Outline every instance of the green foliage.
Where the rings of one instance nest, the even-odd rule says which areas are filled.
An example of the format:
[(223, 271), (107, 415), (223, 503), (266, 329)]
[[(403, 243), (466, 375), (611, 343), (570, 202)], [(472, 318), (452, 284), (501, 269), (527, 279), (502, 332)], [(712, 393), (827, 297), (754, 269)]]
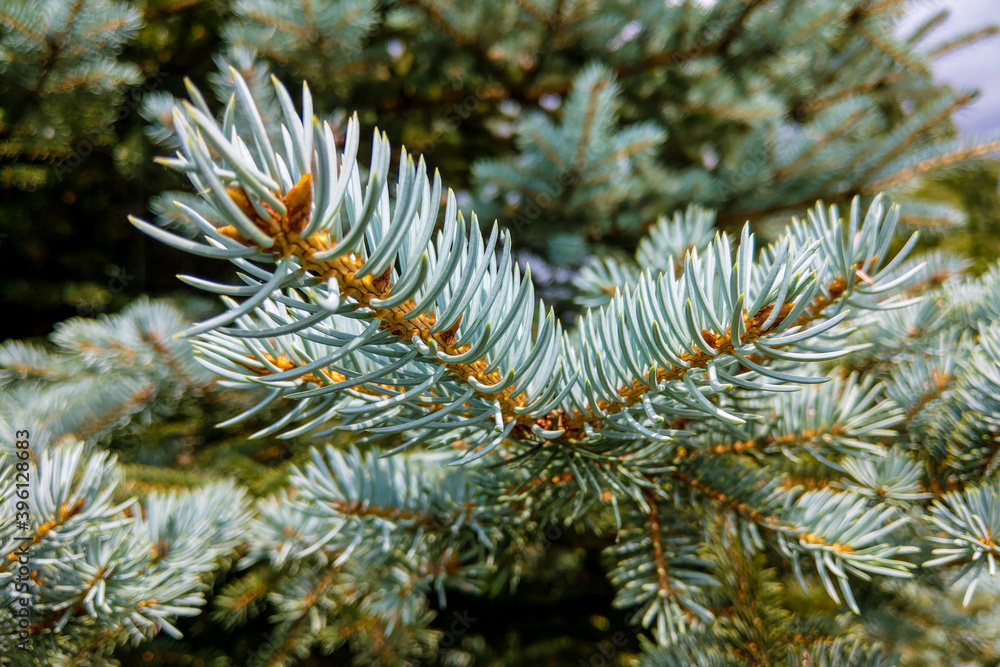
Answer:
[[(550, 255), (576, 264), (587, 255), (587, 247), (581, 235), (594, 234), (588, 229), (596, 227), (602, 235), (608, 233), (605, 227), (617, 209), (634, 204), (649, 193), (649, 185), (638, 175), (665, 139), (665, 131), (652, 122), (634, 124), (620, 130), (616, 129), (620, 91), (611, 73), (606, 68), (596, 65), (583, 70), (575, 79), (562, 109), (561, 123), (557, 126), (541, 111), (527, 117), (519, 124), (515, 139), (520, 155), (495, 162), (480, 161), (474, 167), (473, 176), (481, 191), (507, 195), (508, 204), (512, 203), (519, 211), (508, 223), (524, 244), (548, 246)], [(502, 208), (494, 206), (480, 212), (487, 217), (503, 214)], [(571, 226), (539, 224), (553, 222), (553, 214), (571, 222)]]
[[(172, 622), (178, 616), (192, 616), (204, 602), (204, 589), (223, 556), (230, 555), (242, 537), (248, 509), (241, 491), (228, 482), (189, 492), (148, 495), (140, 505), (132, 501), (115, 505), (110, 499), (120, 478), (113, 457), (78, 442), (41, 453), (26, 471), (31, 484), (30, 515), (37, 526), (35, 537), (26, 544), (13, 538), (24, 533), (14, 523), (16, 498), (12, 480), (4, 490), (3, 559), (4, 604), (0, 616), (0, 631), (8, 642), (19, 636), (19, 598), (31, 600), (30, 634), (38, 637), (28, 652), (39, 664), (66, 665), (107, 655), (118, 643), (142, 641), (162, 631), (177, 638), (181, 635)], [(5, 447), (3, 464), (13, 468), (15, 453)], [(15, 574), (31, 583), (15, 592)]]
[(203, 395), (214, 379), (195, 359), (190, 344), (173, 337), (184, 329), (184, 319), (180, 312), (167, 304), (139, 300), (117, 315), (97, 319), (76, 318), (61, 324), (50, 338), (58, 351), (10, 340), (0, 347), (0, 381), (6, 390), (0, 400), (6, 419), (17, 427), (46, 432), (52, 438), (99, 438), (134, 422), (137, 429), (148, 426), (154, 418), (170, 414), (185, 394)]
[[(0, 347), (1, 464), (0, 630), (6, 643), (20, 630), (11, 609), (31, 606), (29, 664), (132, 664), (147, 654), (166, 664), (309, 664), (320, 654), (362, 665), (561, 660), (597, 654), (539, 643), (481, 624), (454, 602), (498, 598), (580, 571), (587, 557), (603, 569), (608, 617), (628, 631), (608, 661), (654, 665), (920, 665), (941, 655), (985, 662), (1000, 652), (995, 627), (1000, 405), (1000, 265), (970, 276), (971, 259), (943, 250), (925, 253), (912, 229), (951, 229), (966, 217), (928, 189), (912, 195), (920, 175), (984, 156), (997, 142), (955, 140), (948, 118), (971, 99), (933, 83), (931, 60), (990, 31), (927, 47), (934, 20), (904, 39), (893, 37), (898, 3), (787, 2), (631, 3), (339, 2), (238, 2), (222, 10), (220, 37), (195, 50), (214, 96), (174, 85), (144, 98), (145, 139), (164, 147), (158, 162), (190, 180), (190, 192), (166, 181), (151, 204), (155, 224), (132, 216), (133, 226), (171, 249), (164, 266), (184, 266), (183, 283), (220, 297), (221, 308), (195, 323), (165, 302), (141, 300), (113, 317), (68, 320), (43, 345), (9, 340)], [(52, 157), (77, 133), (104, 126), (131, 66), (117, 62), (142, 25), (138, 13), (121, 5), (54, 1), (42, 15), (2, 14), (58, 37), (3, 32), (4, 68), (21, 67), (26, 94), (4, 107), (4, 146), (24, 166), (41, 117), (67, 118), (46, 149)], [(540, 298), (523, 250), (581, 269), (571, 279), (576, 312)], [(116, 75), (79, 100), (39, 94), (81, 65)], [(26, 533), (34, 551), (27, 592), (16, 589), (16, 538)], [(15, 470), (31, 478), (30, 518), (18, 525)], [(313, 80), (293, 97), (272, 75)], [(377, 119), (382, 129), (363, 142), (361, 129)], [(8, 444), (30, 431), (32, 451)], [(237, 271), (200, 272), (223, 259)], [(124, 142), (115, 164), (134, 162)], [(393, 155), (389, 135), (410, 146)]]
[[(904, 39), (895, 27), (911, 3), (750, 1), (651, 3), (474, 2), (317, 0), (305, 3), (147, 0), (115, 3), (50, 0), (46, 12), (31, 13), (25, 0), (12, 2), (0, 40), (12, 59), (0, 75), (4, 124), (0, 134), (8, 159), (0, 175), (4, 190), (21, 189), (16, 198), (0, 200), (18, 257), (91, 250), (86, 259), (43, 274), (28, 260), (18, 271), (32, 282), (52, 281), (37, 299), (23, 300), (23, 284), (11, 283), (5, 293), (49, 324), (66, 318), (83, 293), (100, 290), (105, 265), (129, 258), (128, 271), (144, 276), (126, 287), (129, 294), (167, 291), (174, 277), (105, 226), (100, 249), (78, 230), (137, 211), (146, 192), (172, 190), (176, 184), (148, 166), (153, 142), (174, 149), (169, 110), (185, 76), (211, 81), (223, 104), (231, 91), (230, 64), (248, 81), (274, 143), (281, 144), (279, 112), (268, 81), (273, 72), (286, 80), (309, 79), (336, 136), (342, 137), (350, 111), (434, 161), (457, 192), (459, 207), (517, 230), (518, 245), (559, 266), (576, 268), (590, 256), (618, 250), (630, 256), (644, 233), (662, 214), (697, 203), (718, 211), (719, 225), (729, 229), (748, 220), (770, 222), (803, 212), (817, 200), (840, 202), (889, 190), (900, 204), (903, 224), (933, 231), (970, 223), (973, 229), (934, 242), (961, 246), (983, 264), (995, 249), (968, 239), (991, 224), (986, 179), (997, 178), (979, 159), (998, 148), (998, 137), (956, 139), (949, 118), (976, 97), (941, 86), (929, 75), (935, 60), (995, 33), (988, 25), (946, 44), (935, 43), (933, 22)], [(573, 298), (559, 272), (549, 300), (559, 310)], [(53, 197), (68, 203), (53, 223), (38, 233), (32, 221), (51, 214)], [(102, 73), (101, 79), (71, 77), (74, 66)], [(45, 335), (46, 327), (19, 327), (17, 335)], [(126, 303), (105, 298), (97, 310), (111, 310)], [(73, 27), (61, 42), (61, 21)], [(913, 192), (930, 177), (937, 185)], [(144, 134), (139, 115), (153, 122)]]
[(0, 74), (5, 84), (3, 114), (0, 120), (0, 145), (5, 156), (21, 162), (17, 168), (7, 168), (0, 174), (4, 187), (36, 187), (45, 180), (45, 160), (70, 158), (75, 150), (93, 151), (95, 145), (107, 144), (111, 138), (107, 130), (115, 116), (115, 106), (121, 101), (122, 87), (141, 82), (140, 72), (134, 64), (119, 61), (117, 57), (123, 45), (135, 36), (142, 24), (140, 12), (126, 3), (106, 0), (45, 0), (41, 3), (22, 1), (7, 3), (0, 11)]
[[(924, 345), (937, 345), (945, 325), (910, 326), (900, 335), (860, 344), (862, 333), (897, 316), (946, 321), (947, 297), (921, 302), (905, 297), (915, 278), (931, 278), (924, 266), (903, 261), (915, 238), (891, 253), (899, 211), (876, 200), (864, 215), (856, 199), (844, 220), (836, 207), (816, 207), (805, 220), (794, 219), (781, 239), (757, 252), (748, 227), (735, 245), (725, 233), (703, 243), (709, 214), (693, 209), (672, 223), (684, 235), (670, 243), (665, 220), (641, 247), (639, 257), (666, 256), (661, 273), (626, 271), (611, 300), (566, 330), (532, 295), (530, 277), (511, 262), (509, 237), (494, 228), (486, 240), (474, 218), (468, 226), (449, 193), (403, 150), (394, 195), (385, 183), (390, 151), (385, 135), (375, 134), (365, 188), (357, 162), (359, 126), (351, 120), (341, 152), (328, 124), (310, 123), (313, 99), (305, 88), (300, 116), (283, 86), (274, 86), (283, 121), (282, 149), (275, 150), (248, 85), (234, 73), (235, 96), (218, 124), (198, 93), (172, 116), (181, 151), (163, 162), (186, 173), (202, 195), (199, 207), (177, 202), (196, 234), (180, 236), (134, 218), (135, 226), (172, 246), (205, 257), (227, 259), (241, 269), (242, 286), (183, 276), (185, 283), (222, 295), (227, 310), (187, 329), (203, 365), (230, 388), (265, 389), (262, 401), (223, 424), (237, 426), (274, 404), (289, 404), (284, 415), (254, 433), (254, 438), (354, 433), (392, 455), (386, 459), (328, 448), (287, 479), (295, 494), (261, 499), (242, 566), (252, 568), (247, 580), (232, 583), (219, 599), (234, 610), (232, 622), (247, 621), (267, 604), (276, 624), (268, 660), (302, 658), (316, 645), (332, 651), (362, 627), (385, 637), (395, 659), (415, 658), (434, 643), (428, 594), (445, 606), (445, 590), (485, 592), (492, 577), (512, 581), (506, 549), (520, 541), (511, 529), (523, 522), (598, 524), (609, 500), (618, 543), (605, 551), (616, 601), (669, 652), (690, 632), (748, 634), (713, 611), (713, 601), (727, 589), (718, 554), (698, 536), (718, 531), (745, 551), (787, 560), (802, 591), (824, 590), (833, 603), (863, 615), (867, 600), (856, 596), (857, 583), (935, 576), (933, 567), (962, 565), (978, 579), (990, 572), (975, 547), (938, 551), (939, 559), (914, 559), (935, 536), (920, 525), (922, 510), (932, 525), (977, 544), (990, 539), (985, 496), (974, 511), (933, 489), (966, 482), (970, 463), (983, 461), (996, 414), (997, 330), (953, 318), (955, 335), (970, 324), (981, 335), (970, 354), (984, 358), (968, 368), (940, 397), (914, 397), (906, 390), (931, 381), (939, 366), (918, 363)], [(858, 639), (762, 649), (783, 662), (888, 660)], [(944, 443), (920, 446), (921, 419), (906, 433), (903, 419), (918, 412)], [(899, 362), (910, 374), (886, 389), (881, 370)], [(844, 375), (836, 360), (867, 358), (864, 370)], [(936, 431), (952, 415), (962, 415), (962, 428)], [(742, 649), (719, 647), (718, 660), (735, 658)]]
[(287, 3), (270, 0), (238, 0), (233, 6), (234, 19), (224, 24), (221, 34), (229, 49), (244, 49), (272, 62), (293, 63), (302, 76), (323, 82), (324, 87), (333, 84), (334, 73), (356, 60), (361, 53), (363, 40), (377, 23), (376, 3), (372, 0), (323, 0), (306, 3)]

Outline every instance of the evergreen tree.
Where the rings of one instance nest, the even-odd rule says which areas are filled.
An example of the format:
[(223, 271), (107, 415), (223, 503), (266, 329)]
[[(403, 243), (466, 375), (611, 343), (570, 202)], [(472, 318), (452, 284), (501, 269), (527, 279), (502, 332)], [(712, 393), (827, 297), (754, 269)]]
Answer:
[(45, 0), (41, 2), (9, 2), (0, 7), (0, 24), (4, 29), (0, 43), (0, 70), (5, 98), (0, 119), (0, 146), (8, 164), (0, 174), (4, 187), (37, 187), (45, 183), (51, 161), (64, 162), (88, 154), (99, 146), (110, 143), (109, 128), (115, 116), (115, 108), (121, 99), (123, 87), (140, 82), (140, 70), (133, 64), (119, 61), (117, 57), (122, 45), (134, 37), (141, 25), (141, 12), (126, 3), (103, 0)]
[[(235, 66), (249, 83), (266, 122), (277, 108), (267, 82), (272, 72), (286, 81), (307, 79), (338, 137), (351, 113), (433, 161), (459, 195), (459, 207), (517, 230), (519, 261), (533, 255), (537, 278), (550, 275), (540, 261), (554, 262), (555, 286), (539, 285), (560, 310), (572, 301), (568, 272), (600, 253), (630, 251), (660, 216), (695, 203), (718, 211), (718, 223), (731, 231), (748, 220), (777, 223), (821, 200), (831, 203), (891, 190), (905, 224), (927, 229), (951, 228), (968, 218), (994, 232), (989, 208), (997, 202), (970, 196), (965, 185), (914, 192), (923, 177), (954, 178), (954, 166), (975, 164), (973, 182), (996, 178), (995, 169), (976, 161), (1000, 147), (997, 136), (957, 138), (948, 119), (975, 98), (975, 91), (956, 91), (932, 79), (934, 61), (996, 32), (990, 25), (946, 41), (934, 37), (945, 16), (938, 14), (905, 34), (896, 25), (917, 2), (860, 0), (739, 0), (636, 3), (617, 0), (492, 2), (326, 0), (299, 2), (50, 0), (36, 13), (30, 0), (12, 0), (0, 12), (1, 85), (2, 213), (14, 231), (10, 240), (22, 257), (90, 241), (75, 232), (96, 218), (118, 220), (142, 206), (128, 194), (175, 188), (170, 179), (145, 167), (155, 149), (141, 131), (138, 107), (158, 125), (167, 122), (184, 74), (229, 89), (228, 66)], [(49, 284), (42, 298), (22, 302), (50, 323), (68, 316), (57, 304), (109, 310), (125, 304), (103, 290), (104, 272), (68, 267), (41, 275), (26, 262), (19, 273)], [(165, 291), (172, 280), (159, 263), (139, 256), (126, 238), (105, 225), (105, 265), (130, 260), (140, 277), (126, 292)], [(51, 211), (53, 197), (69, 203), (52, 229), (28, 235), (33, 220)], [(966, 243), (981, 265), (989, 261), (983, 244)], [(170, 130), (161, 126), (150, 133), (169, 147)], [(105, 193), (106, 201), (93, 195), (74, 205), (83, 190)]]
[[(11, 665), (302, 664), (331, 652), (360, 664), (533, 664), (572, 657), (591, 664), (702, 665), (860, 665), (991, 664), (1000, 658), (994, 571), (999, 550), (1000, 264), (977, 277), (965, 258), (943, 252), (919, 253), (914, 227), (961, 222), (957, 211), (908, 199), (904, 186), (927, 171), (986, 154), (997, 144), (948, 139), (948, 117), (968, 99), (933, 83), (920, 45), (934, 20), (903, 42), (890, 37), (899, 2), (521, 3), (339, 2), (297, 4), (238, 2), (225, 28), (210, 99), (188, 81), (186, 102), (164, 93), (147, 97), (148, 136), (170, 152), (157, 161), (189, 179), (193, 190), (165, 192), (151, 204), (159, 225), (132, 217), (139, 231), (198, 260), (225, 259), (238, 270), (226, 280), (181, 274), (182, 282), (221, 298), (222, 310), (199, 315), (144, 298), (116, 316), (65, 321), (44, 346), (11, 340), (0, 346), (0, 635)], [(482, 645), (488, 629), (455, 602), (495, 598), (537, 586), (563, 539), (599, 559), (622, 630), (587, 647)], [(545, 304), (519, 251), (585, 266), (573, 277), (573, 313)], [(472, 177), (456, 193), (429, 163), (470, 166)], [(271, 73), (312, 78), (293, 96)], [(429, 153), (390, 148), (395, 133)], [(980, 36), (974, 34), (925, 52), (938, 55)], [(380, 125), (368, 144), (361, 129), (377, 112)], [(75, 12), (107, 12), (110, 5), (76, 3)]]

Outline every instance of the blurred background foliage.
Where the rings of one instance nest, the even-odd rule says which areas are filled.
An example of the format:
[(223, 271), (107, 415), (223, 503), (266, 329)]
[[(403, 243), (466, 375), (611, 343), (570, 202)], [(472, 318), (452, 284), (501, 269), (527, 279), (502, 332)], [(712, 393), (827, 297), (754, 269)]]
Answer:
[[(514, 240), (550, 299), (571, 316), (571, 282), (590, 253), (633, 252), (638, 238), (659, 217), (694, 202), (716, 209), (719, 226), (733, 228), (748, 220), (766, 237), (769, 222), (801, 212), (819, 198), (841, 202), (887, 179), (912, 206), (909, 223), (928, 228), (921, 245), (962, 252), (982, 271), (1000, 255), (1000, 161), (991, 158), (1000, 136), (963, 140), (950, 117), (976, 97), (934, 82), (931, 56), (994, 34), (990, 25), (951, 44), (920, 45), (934, 30), (930, 20), (909, 39), (885, 40), (906, 2), (724, 2), (714, 6), (693, 2), (453, 2), (427, 0), (273, 3), (251, 0), (155, 0), (114, 3), (101, 0), (0, 0), (0, 297), (5, 305), (0, 338), (40, 339), (66, 318), (117, 312), (140, 295), (169, 296), (194, 320), (212, 307), (177, 282), (177, 272), (221, 280), (228, 269), (149, 240), (125, 222), (129, 214), (148, 216), (154, 194), (184, 188), (182, 177), (152, 162), (170, 150), (169, 105), (185, 93), (184, 78), (213, 85), (224, 101), (228, 63), (261, 85), (272, 71), (290, 86), (308, 78), (319, 109), (336, 129), (352, 111), (440, 171), (464, 208), (512, 227)], [(478, 619), (446, 655), (458, 664), (474, 653), (483, 664), (598, 664), (616, 632), (628, 629), (623, 615), (605, 616), (614, 594), (597, 556), (611, 543), (564, 531), (536, 555), (519, 590), (490, 601), (454, 594), (433, 627), (447, 633), (455, 611)], [(143, 447), (123, 436), (111, 444), (129, 470), (124, 494), (191, 484), (186, 476), (234, 475), (258, 496), (282, 485), (290, 465), (303, 458), (307, 446), (296, 438), (277, 448), (211, 429), (222, 417), (215, 402), (187, 397), (168, 419), (142, 431)], [(238, 633), (221, 638), (211, 616), (204, 614), (180, 624), (193, 652), (172, 658), (157, 641), (119, 657), (127, 664), (211, 664), (218, 648), (243, 663), (268, 627), (263, 614)], [(908, 665), (937, 664), (948, 637), (924, 635), (916, 617), (912, 628), (870, 632), (907, 654)], [(58, 28), (93, 12), (88, 38), (76, 43)], [(822, 595), (806, 601), (790, 586), (784, 601), (791, 608), (826, 604)], [(766, 568), (760, 586), (782, 591), (783, 575)], [(615, 651), (617, 661), (639, 649), (632, 631)], [(945, 618), (957, 632), (985, 609)], [(345, 648), (330, 658), (301, 664), (344, 664)], [(162, 222), (170, 222), (171, 209), (153, 201)], [(892, 180), (912, 168), (920, 179)], [(221, 392), (219, 402), (250, 401)], [(799, 20), (775, 23), (782, 11)], [(255, 424), (275, 419), (265, 410)], [(52, 30), (33, 38), (42, 23)]]
[[(715, 208), (724, 227), (800, 212), (819, 195), (841, 200), (861, 190), (865, 180), (843, 168), (860, 160), (857, 146), (835, 143), (856, 134), (855, 145), (914, 126), (897, 149), (888, 141), (882, 167), (932, 137), (936, 143), (960, 140), (949, 114), (973, 101), (974, 91), (949, 92), (929, 75), (932, 58), (914, 61), (913, 53), (938, 56), (994, 33), (990, 25), (951, 43), (918, 47), (941, 21), (922, 25), (903, 46), (873, 42), (891, 57), (877, 64), (851, 40), (891, 24), (908, 3), (847, 3), (839, 15), (816, 14), (826, 25), (799, 40), (833, 45), (812, 50), (811, 64), (791, 50), (801, 48), (780, 31), (764, 32), (774, 7), (813, 3), (732, 2), (739, 12), (708, 17), (709, 34), (685, 34), (683, 26), (638, 30), (672, 11), (715, 12), (697, 3), (668, 3), (659, 11), (638, 3), (525, 3), (357, 2), (275, 5), (244, 0), (156, 0), (122, 3), (5, 0), (2, 15), (6, 66), (0, 75), (0, 250), (4, 254), (0, 292), (10, 314), (2, 323), (4, 337), (38, 337), (69, 316), (114, 312), (138, 294), (181, 294), (174, 274), (189, 269), (190, 258), (146, 240), (123, 222), (128, 214), (146, 214), (153, 194), (183, 186), (178, 177), (152, 162), (166, 152), (146, 118), (183, 92), (185, 78), (219, 83), (222, 60), (261, 77), (272, 71), (289, 83), (305, 78), (335, 125), (355, 109), (365, 127), (377, 125), (413, 153), (422, 153), (484, 221), (497, 218), (515, 229), (515, 239), (540, 276), (556, 283), (547, 295), (559, 305), (567, 298), (566, 285), (584, 256), (603, 244), (629, 252), (654, 217), (695, 202)], [(968, 253), (982, 269), (1000, 250), (998, 164), (994, 159), (960, 160), (944, 158), (946, 169), (907, 186), (906, 198), (933, 203), (924, 221), (936, 225), (960, 214), (966, 224), (923, 241)], [(854, 98), (869, 110), (842, 110), (828, 133), (782, 167), (776, 156), (789, 129), (832, 122), (814, 109), (825, 96)], [(595, 88), (611, 85), (619, 94), (600, 98), (605, 125), (583, 153), (569, 118), (573, 86), (592, 85), (578, 94), (585, 110)], [(73, 9), (115, 19), (114, 25), (93, 23), (109, 36), (75, 54), (57, 28)], [(577, 176), (567, 167), (560, 184), (537, 182), (548, 167), (541, 137), (604, 165)], [(18, 64), (31, 35), (20, 15), (49, 17), (45, 48)], [(579, 179), (600, 181), (605, 187), (598, 193), (586, 191)], [(930, 122), (917, 123), (921, 105), (936, 105), (928, 111)], [(968, 145), (990, 148), (997, 137), (984, 137)], [(632, 156), (626, 172), (606, 168)], [(823, 168), (833, 175), (806, 187)], [(556, 266), (545, 272), (542, 259)]]

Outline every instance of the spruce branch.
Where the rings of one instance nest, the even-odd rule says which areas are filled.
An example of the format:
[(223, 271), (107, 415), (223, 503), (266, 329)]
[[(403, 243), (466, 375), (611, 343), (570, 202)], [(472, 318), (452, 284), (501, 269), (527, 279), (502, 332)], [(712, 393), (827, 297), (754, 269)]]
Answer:
[[(442, 417), (476, 394), (482, 406), (478, 419), (495, 422), (500, 436), (474, 455), (482, 456), (508, 437), (523, 440), (583, 440), (605, 430), (650, 433), (633, 415), (683, 415), (692, 410), (737, 423), (743, 420), (705, 399), (699, 385), (718, 393), (724, 382), (745, 382), (731, 374), (738, 364), (778, 381), (810, 381), (773, 369), (767, 360), (823, 358), (842, 353), (805, 354), (778, 349), (828, 330), (848, 301), (887, 289), (876, 281), (900, 260), (885, 261), (897, 210), (891, 209), (887, 218), (877, 201), (863, 221), (858, 203), (852, 205), (850, 227), (860, 236), (844, 238), (836, 209), (814, 211), (808, 223), (796, 222), (788, 240), (763, 252), (760, 266), (753, 261), (753, 238), (745, 229), (733, 266), (728, 238), (719, 237), (701, 254), (685, 254), (684, 270), (653, 278), (648, 272), (604, 309), (586, 314), (576, 341), (566, 338), (538, 312), (539, 333), (530, 332), (534, 309), (530, 277), (509, 266), (509, 236), (502, 236), (503, 260), (492, 259), (498, 230), (484, 243), (475, 226), (468, 237), (450, 194), (438, 243), (431, 244), (431, 227), (437, 216), (439, 180), (428, 183), (422, 159), (416, 167), (404, 151), (392, 218), (383, 179), (389, 157), (386, 139), (375, 134), (373, 166), (363, 201), (352, 161), (358, 142), (357, 123), (351, 122), (345, 155), (338, 170), (329, 132), (296, 115), (286, 91), (276, 84), (287, 126), (294, 129), (289, 154), (278, 160), (245, 86), (237, 83), (262, 163), (257, 165), (194, 104), (174, 113), (186, 156), (166, 161), (189, 172), (196, 183), (210, 184), (208, 201), (229, 224), (215, 227), (202, 217), (198, 225), (211, 245), (184, 240), (135, 219), (133, 223), (161, 240), (202, 255), (228, 258), (258, 277), (243, 288), (218, 286), (189, 278), (188, 282), (224, 294), (253, 296), (190, 331), (204, 333), (238, 319), (242, 326), (213, 334), (200, 347), (211, 359), (210, 367), (235, 381), (252, 363), (254, 379), (268, 379), (281, 394), (294, 377), (321, 385), (298, 394), (311, 397), (368, 384), (370, 400), (386, 405), (439, 406)], [(312, 359), (291, 347), (286, 354), (251, 346), (237, 356), (236, 350), (266, 335), (297, 331), (296, 314), (282, 325), (258, 305), (303, 275), (305, 294), (321, 295), (311, 285), (326, 285), (326, 296), (312, 296), (313, 304), (291, 294), (277, 298), (317, 322), (328, 313), (368, 312), (371, 323), (358, 343), (373, 345), (377, 334), (388, 331), (401, 346), (389, 356), (398, 360), (381, 371), (364, 365), (353, 374)], [(414, 387), (412, 380), (374, 381), (416, 359), (442, 367)], [(468, 387), (446, 397), (419, 394), (443, 372)], [(442, 268), (461, 265), (476, 278), (458, 284)], [(336, 239), (342, 207), (354, 206), (352, 226)], [(277, 263), (275, 273), (262, 273), (245, 262), (251, 256)], [(233, 170), (214, 171), (207, 142), (230, 163)], [(555, 382), (531, 377), (528, 368), (556, 370)], [(273, 328), (244, 319), (250, 312), (276, 323)], [(485, 274), (492, 284), (478, 295), (472, 287)], [(331, 362), (345, 356), (338, 343), (328, 356)], [(432, 300), (450, 292), (452, 297), (431, 309)], [(383, 226), (384, 242), (366, 228)], [(312, 110), (308, 90), (304, 90), (304, 114)], [(275, 177), (285, 182), (285, 193), (275, 192)], [(512, 345), (518, 340), (528, 344), (518, 352)], [(581, 370), (569, 377), (566, 364)], [(314, 192), (312, 163), (318, 174)]]
[(942, 499), (935, 500), (926, 519), (943, 532), (944, 536), (934, 536), (930, 538), (933, 542), (944, 545), (933, 550), (934, 558), (923, 563), (923, 567), (936, 567), (944, 565), (962, 565), (954, 580), (967, 576), (969, 580), (962, 606), (968, 606), (977, 587), (984, 575), (994, 576), (996, 569), (996, 559), (1000, 550), (995, 539), (1000, 533), (1000, 509), (995, 488), (990, 485), (947, 493)]
[(886, 536), (908, 521), (907, 517), (898, 517), (892, 507), (870, 507), (864, 497), (848, 493), (836, 493), (828, 489), (805, 492), (785, 517), (797, 528), (787, 536), (779, 533), (779, 544), (784, 554), (791, 559), (795, 575), (803, 589), (807, 589), (801, 568), (802, 556), (811, 557), (825, 589), (832, 599), (839, 603), (842, 599), (856, 613), (861, 613), (848, 582), (848, 573), (866, 580), (873, 574), (904, 578), (912, 577), (915, 564), (894, 557), (919, 552), (919, 547), (908, 545), (894, 545), (884, 540)]
[[(35, 619), (28, 628), (30, 635), (42, 639), (31, 644), (36, 660), (77, 655), (72, 642), (59, 641), (59, 636), (71, 636), (78, 642), (90, 642), (99, 655), (106, 655), (118, 642), (145, 640), (162, 630), (176, 637), (180, 634), (171, 621), (175, 617), (195, 614), (202, 603), (209, 573), (216, 568), (218, 559), (233, 549), (242, 536), (242, 525), (249, 517), (244, 496), (232, 483), (220, 483), (191, 492), (150, 495), (142, 501), (142, 512), (125, 513), (137, 504), (135, 497), (116, 505), (110, 499), (120, 481), (114, 458), (79, 442), (41, 452), (37, 462), (29, 464), (28, 476), (33, 482), (30, 508), (35, 531), (30, 545)], [(16, 552), (13, 520), (0, 524), (3, 546), (0, 577), (6, 584), (0, 591), (3, 601), (0, 626), (5, 642), (17, 636), (18, 618), (12, 613), (20, 595), (11, 584), (13, 566), (23, 562), (24, 551)], [(12, 476), (0, 488), (0, 501), (12, 518), (16, 501)]]
[(637, 507), (625, 520), (625, 527), (620, 534), (618, 544), (608, 549), (606, 554), (616, 565), (609, 573), (609, 577), (619, 590), (614, 603), (618, 607), (638, 607), (637, 613), (643, 626), (652, 627), (657, 640), (662, 643), (674, 641), (687, 630), (692, 622), (710, 623), (714, 618), (709, 610), (700, 602), (705, 600), (701, 588), (717, 585), (715, 579), (705, 571), (711, 563), (697, 557), (697, 548), (679, 523), (675, 526), (662, 522), (659, 499), (650, 494), (645, 498), (646, 512)]
[(994, 36), (1000, 33), (1000, 26), (994, 25), (988, 25), (983, 27), (961, 34), (933, 47), (926, 55), (927, 60), (936, 60), (948, 54)]

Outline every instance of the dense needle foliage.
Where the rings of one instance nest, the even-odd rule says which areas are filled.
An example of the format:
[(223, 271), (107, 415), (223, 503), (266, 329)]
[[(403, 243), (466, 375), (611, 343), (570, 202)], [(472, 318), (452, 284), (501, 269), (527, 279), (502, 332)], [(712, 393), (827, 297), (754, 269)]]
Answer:
[[(58, 323), (47, 343), (11, 340), (0, 345), (0, 541), (0, 661), (33, 665), (182, 664), (421, 664), (874, 665), (991, 664), (1000, 658), (994, 561), (1000, 554), (1000, 323), (1000, 267), (931, 246), (978, 214), (936, 198), (927, 175), (968, 165), (986, 175), (997, 138), (961, 139), (950, 128), (951, 114), (974, 98), (933, 81), (933, 59), (993, 32), (993, 28), (934, 44), (935, 16), (908, 36), (894, 31), (905, 2), (780, 1), (648, 2), (243, 1), (191, 7), (84, 0), (0, 6), (0, 68), (8, 94), (0, 120), (6, 210), (21, 217), (86, 173), (79, 141), (113, 151), (120, 187), (155, 145), (162, 189), (120, 234), (170, 249), (157, 260), (191, 289), (183, 304), (140, 297), (116, 314)], [(219, 50), (201, 85), (133, 64), (161, 21), (212, 9)], [(136, 123), (107, 121), (123, 103)], [(531, 611), (542, 599), (558, 610), (549, 616)]]

